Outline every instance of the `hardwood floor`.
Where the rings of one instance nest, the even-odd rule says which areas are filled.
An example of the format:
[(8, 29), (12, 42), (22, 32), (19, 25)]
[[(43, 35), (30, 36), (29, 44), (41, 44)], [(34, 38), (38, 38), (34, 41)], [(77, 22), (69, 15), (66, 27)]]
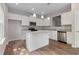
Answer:
[(15, 40), (17, 41), (12, 41), (8, 43), (8, 46), (7, 44), (5, 50), (4, 55), (21, 55), (19, 54), (24, 55), (79, 55), (79, 49), (73, 48), (69, 45), (67, 44), (62, 43), (52, 40), (49, 41), (49, 45), (39, 49), (32, 52), (29, 52), (26, 47), (26, 43), (25, 40)]

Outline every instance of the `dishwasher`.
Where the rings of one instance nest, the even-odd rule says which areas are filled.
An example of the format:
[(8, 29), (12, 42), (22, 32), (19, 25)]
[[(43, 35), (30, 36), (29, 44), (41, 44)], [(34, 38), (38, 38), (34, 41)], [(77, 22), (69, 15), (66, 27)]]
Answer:
[(59, 31), (58, 30), (57, 35), (58, 42), (67, 43), (67, 35), (66, 31)]

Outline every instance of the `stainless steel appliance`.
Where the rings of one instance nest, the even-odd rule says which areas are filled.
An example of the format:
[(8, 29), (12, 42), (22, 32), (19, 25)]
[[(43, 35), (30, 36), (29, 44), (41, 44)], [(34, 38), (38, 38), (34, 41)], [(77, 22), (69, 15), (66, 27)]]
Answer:
[(30, 22), (30, 26), (36, 26), (36, 22)]
[(57, 34), (58, 38), (57, 36), (59, 42), (66, 43), (67, 43), (67, 35), (66, 31), (58, 31)]

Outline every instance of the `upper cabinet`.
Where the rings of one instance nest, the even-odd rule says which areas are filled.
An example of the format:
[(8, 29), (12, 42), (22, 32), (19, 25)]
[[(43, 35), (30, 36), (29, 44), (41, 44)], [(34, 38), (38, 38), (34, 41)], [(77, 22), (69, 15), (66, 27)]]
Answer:
[(12, 13), (8, 13), (8, 19), (15, 20), (22, 20), (22, 16), (17, 14)]
[(69, 12), (61, 14), (61, 24), (64, 25), (71, 25), (72, 23), (72, 17), (71, 12)]
[(36, 21), (37, 25), (38, 26), (50, 26), (50, 20), (46, 19), (37, 19), (37, 23)]
[(43, 26), (43, 20), (41, 19), (37, 19), (36, 22), (36, 26)]
[(25, 16), (12, 13), (9, 13), (8, 15), (8, 19), (14, 20), (18, 20), (22, 21), (22, 24), (23, 26), (27, 25), (25, 26), (30, 26), (30, 22), (36, 22), (36, 26), (50, 26), (50, 19), (48, 20), (47, 18), (43, 19), (36, 18), (31, 16), (32, 17), (29, 17)]
[(42, 19), (31, 17), (29, 17), (29, 21), (32, 22), (36, 22), (36, 26), (50, 26), (50, 20), (46, 19)]
[(30, 16), (32, 17), (28, 17), (30, 22), (36, 22), (36, 20), (37, 18)]
[(27, 17), (22, 17), (22, 25), (30, 26), (29, 25), (29, 18)]
[(20, 15), (13, 13), (8, 13), (8, 19), (13, 20), (17, 20), (22, 21), (22, 25), (26, 25), (29, 26), (29, 17), (21, 15)]
[(46, 19), (48, 18), (42, 20), (42, 26), (50, 26), (50, 19)]

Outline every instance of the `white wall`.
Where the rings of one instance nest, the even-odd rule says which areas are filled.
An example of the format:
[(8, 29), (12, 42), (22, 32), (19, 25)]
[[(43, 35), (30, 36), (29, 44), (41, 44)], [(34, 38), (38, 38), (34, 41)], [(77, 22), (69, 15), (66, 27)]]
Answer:
[(0, 5), (0, 39), (1, 37), (0, 41), (3, 37), (4, 39), (4, 14), (3, 10), (1, 6), (1, 3)]
[(10, 42), (12, 40), (20, 39), (21, 35), (21, 22), (19, 21), (13, 20), (9, 20), (8, 23), (8, 30), (9, 38)]
[[(4, 14), (4, 34), (5, 40), (3, 44), (1, 45), (0, 46), (0, 55), (2, 55), (4, 53), (5, 47), (7, 43), (8, 35), (8, 19), (7, 14), (8, 16), (8, 10), (7, 6), (3, 3), (0, 4), (3, 10)], [(1, 16), (2, 16), (2, 15), (1, 14)]]
[(8, 38), (8, 9), (6, 5), (5, 4), (1, 4), (4, 12), (4, 34), (6, 38), (7, 40)]

